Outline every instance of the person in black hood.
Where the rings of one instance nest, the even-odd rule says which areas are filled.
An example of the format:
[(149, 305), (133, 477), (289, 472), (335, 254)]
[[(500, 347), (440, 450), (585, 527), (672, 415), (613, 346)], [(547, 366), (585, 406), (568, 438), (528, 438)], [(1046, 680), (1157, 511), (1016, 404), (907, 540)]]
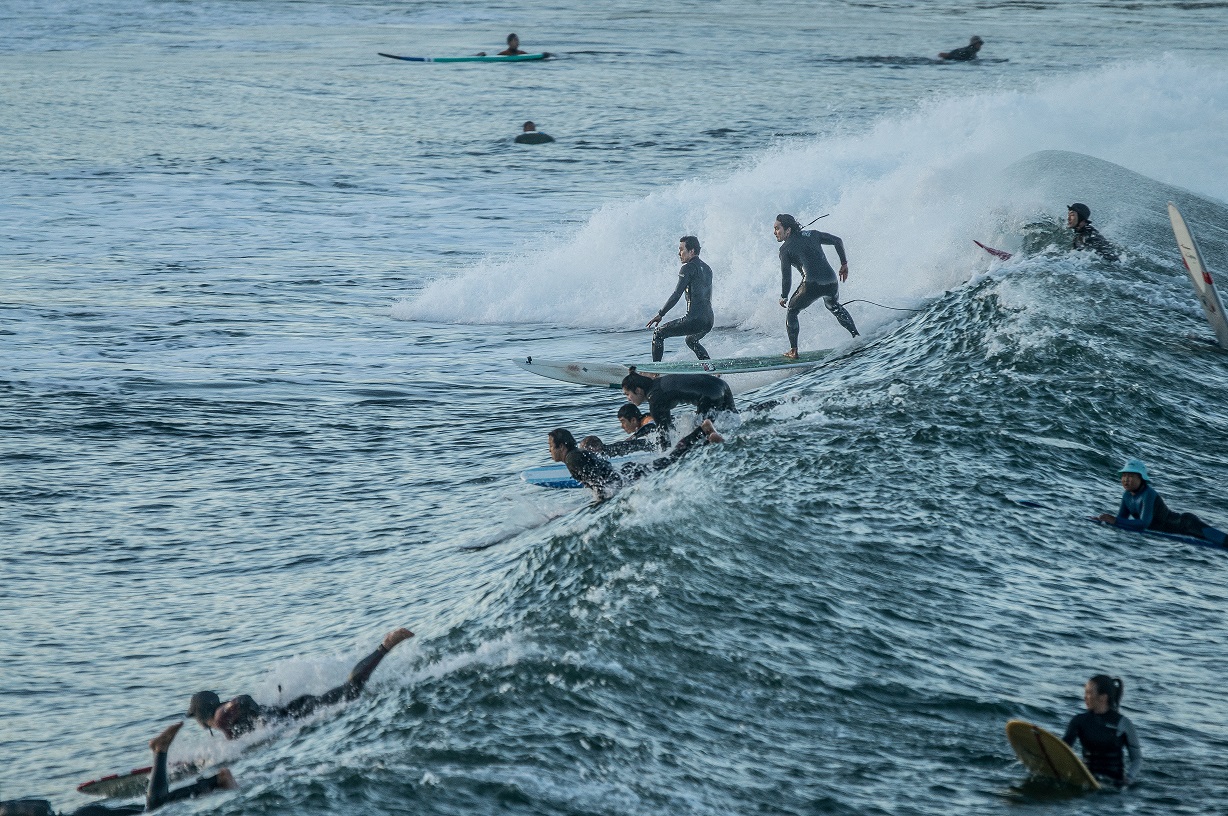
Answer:
[[(700, 360), (710, 359), (709, 354), (699, 341), (713, 328), (714, 318), (712, 303), (712, 269), (699, 258), (700, 246), (698, 238), (694, 236), (685, 236), (680, 239), (678, 255), (683, 262), (675, 289), (661, 310), (647, 323), (647, 327), (658, 326), (653, 335), (651, 348), (652, 360), (656, 362), (662, 359), (664, 351), (664, 340), (669, 337), (686, 336), (686, 343)], [(659, 325), (663, 318), (685, 293), (687, 310), (682, 318)]]
[(1093, 250), (1109, 261), (1118, 261), (1118, 255), (1113, 246), (1090, 223), (1090, 208), (1082, 203), (1074, 203), (1068, 206), (1068, 225), (1074, 232), (1072, 248), (1076, 250)]
[[(850, 314), (838, 301), (839, 286), (836, 273), (828, 261), (822, 248), (824, 244), (834, 246), (841, 263), (839, 270), (839, 282), (847, 281), (848, 265), (842, 240), (837, 236), (817, 231), (804, 231), (792, 215), (781, 214), (776, 217), (773, 229), (777, 241), (781, 243), (779, 254), (782, 279), (780, 305), (787, 308), (786, 327), (791, 347), (783, 356), (794, 359), (798, 357), (799, 313), (820, 298), (842, 326), (855, 338), (859, 333)], [(802, 280), (790, 298), (789, 291), (794, 266), (801, 272)]]

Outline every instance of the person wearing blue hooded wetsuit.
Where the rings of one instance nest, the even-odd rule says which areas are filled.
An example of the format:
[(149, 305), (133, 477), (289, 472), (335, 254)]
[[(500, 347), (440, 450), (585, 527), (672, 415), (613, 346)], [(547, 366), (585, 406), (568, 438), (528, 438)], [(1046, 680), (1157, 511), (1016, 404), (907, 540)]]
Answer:
[(1222, 547), (1227, 545), (1225, 532), (1208, 525), (1193, 513), (1177, 513), (1169, 510), (1160, 495), (1150, 484), (1150, 478), (1144, 462), (1130, 458), (1119, 472), (1124, 491), (1117, 515), (1102, 514), (1098, 517), (1100, 521), (1131, 530), (1148, 530), (1200, 538)]

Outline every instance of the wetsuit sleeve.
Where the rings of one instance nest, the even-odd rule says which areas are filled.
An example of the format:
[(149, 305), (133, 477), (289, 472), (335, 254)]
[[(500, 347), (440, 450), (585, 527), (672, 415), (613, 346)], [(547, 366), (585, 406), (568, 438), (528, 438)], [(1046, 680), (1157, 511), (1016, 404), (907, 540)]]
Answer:
[[(1143, 530), (1149, 528), (1154, 518), (1155, 501), (1158, 494), (1153, 489), (1149, 489), (1144, 492), (1141, 502), (1138, 519), (1128, 518), (1122, 519), (1119, 511), (1118, 525), (1130, 530)], [(1123, 504), (1126, 502), (1123, 496)]]
[(842, 239), (835, 235), (816, 231), (814, 235), (819, 239), (821, 244), (830, 245), (834, 247), (842, 265), (847, 263), (847, 259)]
[(613, 443), (606, 445), (604, 451), (607, 456), (613, 457), (622, 456), (635, 452), (652, 450), (654, 447), (653, 443), (646, 437), (633, 437)]
[(791, 259), (784, 246), (782, 244), (779, 254), (781, 265), (781, 299), (787, 299), (791, 285), (793, 265)]
[(1119, 727), (1125, 738), (1125, 747), (1130, 759), (1125, 770), (1125, 781), (1130, 783), (1136, 780), (1141, 769), (1143, 760), (1143, 756), (1140, 743), (1133, 723), (1123, 715)]
[(672, 294), (658, 314), (663, 316), (671, 310), (677, 303), (685, 291), (690, 281), (689, 264), (682, 266), (679, 272), (678, 282), (676, 287)]
[(1078, 737), (1078, 716), (1071, 719), (1063, 736), (1062, 739), (1067, 745), (1073, 747)]

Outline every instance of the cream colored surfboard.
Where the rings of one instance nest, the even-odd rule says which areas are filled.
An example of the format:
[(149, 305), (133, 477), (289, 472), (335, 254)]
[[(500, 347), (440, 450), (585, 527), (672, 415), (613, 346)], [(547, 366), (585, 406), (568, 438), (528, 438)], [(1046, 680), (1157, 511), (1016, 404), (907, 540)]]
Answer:
[(1185, 265), (1193, 283), (1196, 294), (1204, 310), (1207, 319), (1216, 334), (1218, 344), (1224, 349), (1228, 349), (1228, 319), (1225, 315), (1223, 304), (1213, 278), (1205, 263), (1198, 246), (1182, 215), (1175, 205), (1171, 202), (1167, 205), (1175, 237)]
[(1061, 739), (1039, 726), (1020, 720), (1011, 720), (1006, 725), (1007, 738), (1021, 763), (1034, 775), (1051, 779), (1088, 790), (1098, 790), (1100, 785), (1081, 760)]

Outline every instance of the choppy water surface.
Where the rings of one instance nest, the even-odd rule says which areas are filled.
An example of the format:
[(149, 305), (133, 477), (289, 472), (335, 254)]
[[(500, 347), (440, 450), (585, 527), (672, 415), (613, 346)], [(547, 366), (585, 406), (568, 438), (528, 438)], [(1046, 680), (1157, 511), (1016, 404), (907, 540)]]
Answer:
[[(1223, 3), (1007, 3), (631, 4), (261, 3), (11, 3), (0, 11), (0, 226), (5, 252), (0, 301), (0, 535), (0, 798), (43, 795), (65, 810), (86, 802), (76, 783), (147, 762), (145, 743), (202, 687), (272, 701), (332, 686), (392, 626), (409, 625), (419, 636), (389, 657), (359, 701), (231, 744), (188, 727), (171, 756), (231, 765), (242, 789), (173, 808), (198, 813), (755, 813), (1212, 813), (1228, 794), (1224, 553), (1098, 529), (1080, 517), (1115, 507), (1120, 460), (1142, 455), (1170, 505), (1228, 525), (1226, 357), (1214, 348), (1173, 243), (1163, 204), (1180, 204), (1214, 270), (1228, 270), (1228, 91)], [(545, 431), (558, 425), (614, 437), (614, 394), (536, 379), (509, 365), (519, 355), (606, 360), (647, 358), (646, 321), (672, 287), (677, 236), (695, 232), (717, 274), (715, 355), (771, 353), (784, 347), (771, 219), (779, 211), (814, 217), (847, 242), (853, 275), (841, 294), (918, 310), (849, 306), (867, 338), (854, 347), (822, 308), (803, 315), (803, 346), (840, 346), (831, 364), (739, 397), (786, 402), (746, 416), (736, 436), (592, 509), (580, 493), (528, 489), (515, 473), (545, 460)], [(1081, 708), (1081, 684), (1098, 670), (1120, 675), (1148, 757), (1142, 784), (1126, 792), (1072, 798), (1026, 785), (1001, 730), (1015, 716), (1058, 730)], [(508, 31), (560, 58), (540, 65), (414, 65), (377, 58), (375, 51), (436, 56), (495, 50)], [(1118, 265), (1069, 253), (1058, 220), (1079, 199), (1125, 255)], [(982, 35), (982, 64), (941, 65), (932, 56)], [(559, 139), (538, 149), (510, 143), (525, 118)], [(1002, 264), (971, 245), (973, 237), (1018, 254)]]

